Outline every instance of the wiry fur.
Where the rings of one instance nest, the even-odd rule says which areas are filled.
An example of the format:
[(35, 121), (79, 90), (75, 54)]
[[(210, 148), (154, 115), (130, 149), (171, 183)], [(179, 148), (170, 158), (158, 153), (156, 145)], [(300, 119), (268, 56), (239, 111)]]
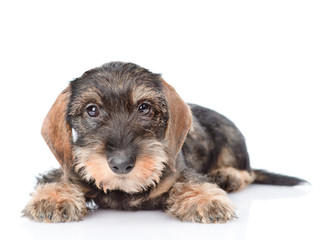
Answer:
[(86, 203), (85, 198), (83, 193), (78, 186), (69, 183), (59, 182), (60, 183), (54, 182), (56, 183), (51, 183), (41, 184), (37, 187), (36, 191), (33, 193), (30, 201), (23, 211), (24, 214), (34, 220), (40, 222), (63, 222), (78, 221), (83, 219), (87, 212)]
[(230, 167), (223, 167), (213, 170), (210, 174), (211, 177), (212, 175), (213, 180), (218, 186), (222, 188), (227, 192), (232, 192), (240, 190), (244, 188), (250, 184), (255, 180), (255, 175), (253, 172), (244, 170), (238, 170), (234, 168)]
[(155, 186), (159, 183), (162, 172), (164, 170), (167, 159), (163, 146), (160, 142), (154, 141), (146, 141), (143, 145), (145, 146), (145, 150), (137, 157), (136, 165), (130, 173), (123, 175), (116, 174), (109, 168), (106, 156), (100, 153), (94, 148), (89, 149), (75, 148), (74, 152), (75, 160), (75, 171), (79, 173), (81, 177), (87, 181), (94, 181), (97, 187), (105, 192), (108, 190), (119, 190), (130, 193), (140, 192)]
[(304, 181), (297, 178), (251, 169), (244, 137), (232, 122), (215, 111), (191, 104), (187, 105), (170, 85), (163, 80), (160, 76), (132, 63), (113, 62), (88, 71), (73, 81), (58, 97), (45, 119), (42, 129), (42, 134), (49, 147), (61, 165), (61, 169), (51, 171), (38, 178), (38, 185), (29, 202), (23, 211), (24, 215), (38, 222), (55, 222), (78, 221), (84, 218), (87, 211), (85, 203), (94, 201), (99, 207), (126, 210), (151, 209), (162, 209), (171, 215), (183, 221), (206, 223), (225, 222), (235, 217), (234, 207), (226, 193), (241, 190), (253, 182), (280, 185), (295, 185)]
[(215, 184), (210, 183), (206, 182), (202, 183), (183, 182), (175, 183), (169, 193), (169, 197), (167, 201), (168, 207), (167, 212), (172, 215), (183, 221), (205, 223), (225, 222), (235, 217), (235, 210), (233, 205), (230, 200), (227, 196), (225, 191), (224, 191)]

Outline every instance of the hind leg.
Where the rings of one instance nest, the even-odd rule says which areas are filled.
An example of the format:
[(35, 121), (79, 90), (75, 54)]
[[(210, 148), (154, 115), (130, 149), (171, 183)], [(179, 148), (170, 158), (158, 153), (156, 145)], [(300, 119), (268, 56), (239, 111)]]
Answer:
[(241, 170), (231, 167), (221, 167), (210, 172), (209, 176), (212, 180), (214, 182), (221, 188), (227, 192), (233, 192), (238, 191), (245, 188), (246, 187), (254, 181), (254, 173), (246, 170)]
[[(250, 170), (249, 163), (249, 159), (246, 154), (240, 154), (239, 151), (246, 151), (245, 149), (237, 148), (238, 152), (234, 151), (231, 147), (224, 147), (220, 152), (219, 157), (218, 155), (217, 163), (215, 167), (209, 171), (209, 176), (212, 181), (227, 192), (233, 192), (238, 191), (244, 188), (253, 182), (255, 178), (254, 172)], [(241, 169), (241, 165), (246, 167)]]
[[(231, 192), (243, 189), (254, 180), (254, 175), (251, 171), (249, 157), (246, 146), (245, 139), (237, 127), (228, 119), (222, 115), (214, 111), (195, 105), (191, 105), (193, 113), (196, 116), (193, 123), (193, 131), (191, 131), (187, 140), (186, 153), (188, 153), (188, 148), (192, 149), (193, 155), (192, 154), (193, 159), (188, 158), (189, 155), (185, 154), (187, 157), (188, 163), (192, 162), (192, 166), (197, 166), (197, 164), (205, 162), (205, 157), (207, 157), (206, 168), (194, 168), (200, 172), (204, 172), (209, 176), (210, 180), (226, 191)], [(196, 145), (200, 142), (202, 149)]]

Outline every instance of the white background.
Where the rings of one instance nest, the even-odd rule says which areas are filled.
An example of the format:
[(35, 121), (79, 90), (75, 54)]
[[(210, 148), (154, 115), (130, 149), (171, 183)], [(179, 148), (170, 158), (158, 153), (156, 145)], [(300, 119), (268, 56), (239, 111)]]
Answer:
[[(319, 206), (320, 116), (320, 12), (319, 1), (284, 1), (280, 0), (256, 1), (84, 1), (12, 1), (0, 1), (0, 117), (1, 185), (0, 238), (15, 239), (229, 239), (320, 239), (318, 230), (320, 210)], [(65, 224), (39, 224), (20, 217), (20, 213), (26, 203), (33, 188), (37, 174), (58, 166), (57, 162), (40, 136), (40, 130), (43, 119), (56, 97), (67, 85), (69, 81), (79, 76), (86, 70), (116, 60), (133, 62), (162, 75), (187, 102), (197, 103), (217, 110), (234, 121), (246, 137), (252, 166), (306, 178), (313, 186), (291, 188), (254, 185), (243, 191), (230, 196), (238, 208), (238, 219), (226, 224), (211, 225), (182, 223), (159, 211), (143, 212), (125, 212), (102, 210), (92, 213), (82, 222)]]

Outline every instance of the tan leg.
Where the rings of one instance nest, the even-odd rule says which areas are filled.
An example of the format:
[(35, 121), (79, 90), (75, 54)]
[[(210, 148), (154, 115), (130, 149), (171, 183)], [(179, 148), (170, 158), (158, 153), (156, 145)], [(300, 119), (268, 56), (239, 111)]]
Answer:
[(31, 199), (23, 211), (24, 216), (26, 216), (36, 221), (41, 222), (59, 222), (80, 221), (84, 217), (87, 212), (84, 195), (76, 185), (69, 183), (56, 182), (54, 183), (48, 183), (39, 185), (36, 190), (32, 195)]
[(244, 188), (250, 184), (254, 181), (254, 173), (249, 172), (245, 170), (239, 170), (232, 167), (220, 167), (222, 168), (215, 169), (209, 174), (213, 179), (213, 180), (217, 185), (223, 189), (228, 192), (232, 192), (240, 190)]
[(210, 223), (222, 223), (230, 220), (235, 217), (234, 207), (230, 200), (227, 196), (226, 192), (219, 188), (217, 185), (205, 182), (204, 183), (182, 182), (176, 182), (169, 193), (169, 197), (167, 201), (167, 208), (166, 212), (174, 216), (183, 221), (189, 222)]

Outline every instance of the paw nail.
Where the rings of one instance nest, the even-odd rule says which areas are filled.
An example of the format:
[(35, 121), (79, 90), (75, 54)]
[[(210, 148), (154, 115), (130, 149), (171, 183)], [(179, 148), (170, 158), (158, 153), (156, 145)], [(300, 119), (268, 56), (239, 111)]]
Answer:
[(40, 214), (39, 219), (40, 217), (41, 222), (42, 221), (45, 219), (45, 215), (44, 214)]

